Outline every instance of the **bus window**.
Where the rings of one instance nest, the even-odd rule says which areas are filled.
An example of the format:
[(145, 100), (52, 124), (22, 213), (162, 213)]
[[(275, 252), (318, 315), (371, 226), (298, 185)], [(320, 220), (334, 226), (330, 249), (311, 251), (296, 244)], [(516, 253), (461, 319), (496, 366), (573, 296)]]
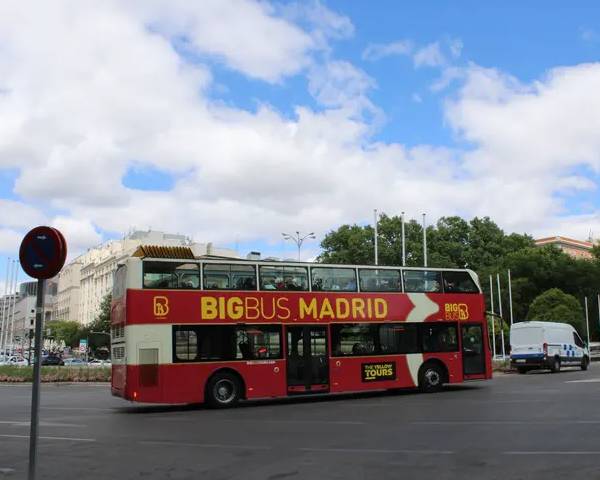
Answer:
[(281, 290), (304, 291), (308, 291), (308, 275), (306, 267), (284, 266), (260, 266), (260, 286), (261, 290)]
[(245, 325), (236, 329), (236, 342), (237, 348), (236, 355), (236, 359), (276, 359), (281, 358), (281, 328), (273, 325)]
[(353, 268), (349, 268), (321, 267), (311, 267), (311, 278), (313, 291), (348, 291), (352, 292), (357, 291), (356, 272)]
[(442, 275), (443, 277), (444, 293), (479, 293), (479, 289), (467, 271), (444, 271)]
[(117, 269), (114, 274), (112, 296), (113, 300), (121, 298), (125, 292), (127, 272), (127, 269), (126, 265), (122, 264), (118, 265)]
[(213, 289), (222, 290), (256, 290), (256, 280), (255, 267), (251, 265), (221, 264), (203, 264), (204, 285), (204, 289), (213, 290)]
[(380, 326), (379, 331), (380, 345), (382, 354), (398, 354), (417, 353), (420, 351), (418, 343), (418, 338), (417, 329), (415, 324), (407, 324), (398, 323), (394, 324), (385, 324)]
[(195, 289), (199, 288), (200, 273), (198, 264), (192, 263), (162, 262), (157, 262), (149, 261), (143, 263), (143, 288), (166, 289)]
[(457, 330), (455, 325), (439, 324), (421, 324), (422, 350), (424, 352), (453, 352), (458, 350), (458, 343)]
[(411, 292), (442, 293), (442, 286), (441, 272), (437, 271), (405, 270), (404, 271), (404, 292)]
[(196, 333), (194, 330), (183, 327), (181, 328), (183, 329), (174, 331), (175, 339), (175, 356), (176, 360), (191, 361), (195, 360), (198, 352), (198, 341)]
[(333, 356), (364, 356), (378, 354), (379, 350), (378, 325), (366, 324), (344, 324), (340, 325), (332, 325), (331, 329), (332, 335)]
[(401, 278), (399, 270), (369, 269), (359, 269), (360, 290), (364, 292), (384, 292), (388, 291), (397, 292), (401, 291)]

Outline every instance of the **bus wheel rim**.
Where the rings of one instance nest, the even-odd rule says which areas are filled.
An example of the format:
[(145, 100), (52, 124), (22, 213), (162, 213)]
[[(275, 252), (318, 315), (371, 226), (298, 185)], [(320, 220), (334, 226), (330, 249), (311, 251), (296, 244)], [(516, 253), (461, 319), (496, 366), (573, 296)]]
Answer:
[(435, 370), (431, 369), (433, 370), (428, 370), (425, 375), (426, 378), (429, 384), (430, 385), (434, 386), (438, 385), (440, 381), (440, 377), (439, 373)]
[(221, 403), (228, 403), (232, 401), (235, 396), (235, 386), (231, 380), (225, 379), (220, 379), (215, 385), (213, 390), (215, 398)]

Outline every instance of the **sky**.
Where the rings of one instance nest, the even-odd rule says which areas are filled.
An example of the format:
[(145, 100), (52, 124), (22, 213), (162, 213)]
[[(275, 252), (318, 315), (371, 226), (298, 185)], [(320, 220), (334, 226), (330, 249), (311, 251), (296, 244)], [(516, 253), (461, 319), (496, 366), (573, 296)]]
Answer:
[(373, 210), (420, 219), (424, 211), (432, 224), (439, 216), (489, 216), (505, 230), (539, 236), (562, 235), (583, 239), (600, 235), (600, 11), (597, 2), (510, 1), (496, 2), (297, 1), (283, 2), (241, 0), (23, 1), (0, 1), (0, 258), (14, 257), (24, 233), (38, 224), (55, 226), (65, 234), (71, 256), (134, 229), (161, 230), (236, 249), (242, 257), (250, 250), (281, 257), (295, 257), (295, 244), (283, 241), (281, 233), (314, 232), (317, 238), (303, 245), (302, 259), (315, 258), (323, 235), (343, 224), (373, 222)]

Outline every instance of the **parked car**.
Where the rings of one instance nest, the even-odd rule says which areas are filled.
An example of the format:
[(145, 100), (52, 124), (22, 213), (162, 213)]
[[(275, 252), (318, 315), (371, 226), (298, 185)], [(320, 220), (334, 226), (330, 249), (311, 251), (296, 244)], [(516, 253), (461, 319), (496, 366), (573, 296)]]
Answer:
[(518, 372), (522, 374), (533, 369), (549, 369), (553, 372), (558, 372), (564, 366), (578, 366), (583, 370), (587, 370), (590, 360), (588, 348), (576, 331), (571, 325), (563, 323), (532, 321), (513, 323), (510, 332), (511, 354), (511, 367), (516, 368)]
[(89, 360), (88, 365), (92, 367), (96, 367), (111, 366), (111, 361), (109, 360), (104, 360), (94, 359), (90, 361)]
[(10, 356), (5, 359), (5, 360), (1, 363), (5, 365), (16, 366), (27, 366), (28, 364), (27, 360), (24, 358), (20, 356)]
[(73, 367), (78, 366), (87, 366), (86, 362), (81, 359), (77, 358), (69, 358), (63, 360), (64, 365)]
[(64, 365), (64, 362), (60, 356), (54, 354), (50, 354), (41, 358), (41, 365), (44, 366), (60, 366)]

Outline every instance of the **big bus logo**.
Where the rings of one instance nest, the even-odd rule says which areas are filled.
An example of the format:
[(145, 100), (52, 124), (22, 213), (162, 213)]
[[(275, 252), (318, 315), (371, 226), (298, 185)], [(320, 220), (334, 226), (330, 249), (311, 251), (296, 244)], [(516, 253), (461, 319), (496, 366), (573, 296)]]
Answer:
[(445, 304), (445, 320), (465, 320), (469, 319), (469, 315), (468, 306), (463, 303), (453, 303), (449, 304)]
[(153, 304), (154, 314), (155, 316), (162, 317), (167, 316), (169, 312), (169, 305), (168, 298), (164, 296), (155, 296)]

